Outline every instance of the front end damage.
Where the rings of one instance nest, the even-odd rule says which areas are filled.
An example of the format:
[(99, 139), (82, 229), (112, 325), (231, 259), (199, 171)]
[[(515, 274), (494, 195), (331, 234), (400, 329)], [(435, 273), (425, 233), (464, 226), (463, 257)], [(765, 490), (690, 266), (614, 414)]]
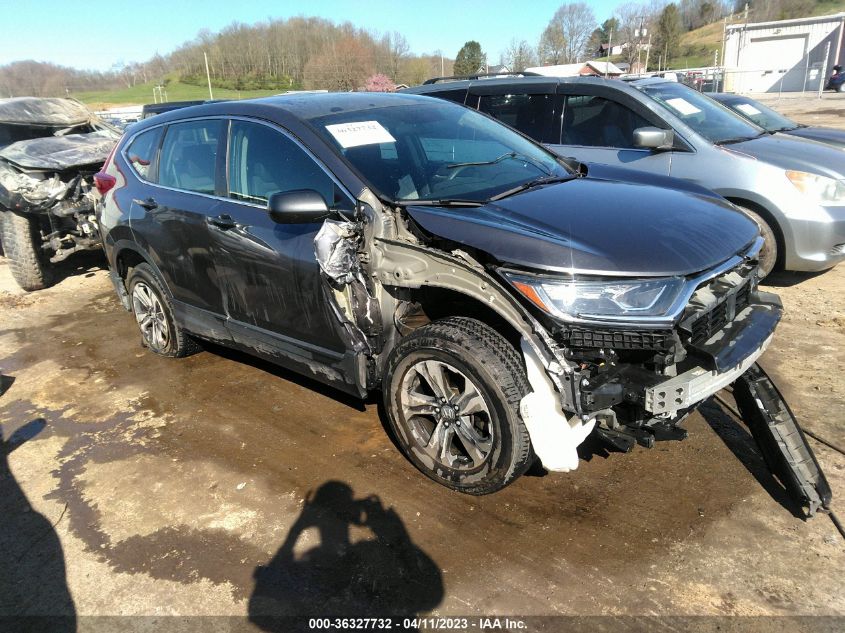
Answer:
[(64, 260), (74, 252), (99, 248), (100, 240), (94, 212), (95, 196), (93, 177), (96, 167), (88, 172), (53, 172), (37, 170), (25, 170), (0, 160), (0, 206), (11, 212), (28, 214), (37, 216), (41, 250), (49, 252), (49, 260), (54, 263)]
[(12, 241), (3, 246), (15, 264), (13, 274), (20, 285), (28, 290), (44, 287), (46, 276), (41, 264), (48, 260), (53, 263), (63, 260), (76, 251), (100, 248), (101, 243), (94, 211), (98, 193), (95, 187), (94, 176), (114, 148), (121, 133), (91, 114), (83, 104), (72, 99), (21, 97), (0, 100), (0, 218), (3, 222), (4, 240)]
[(347, 222), (327, 221), (314, 243), (317, 257), (340, 320), (367, 361), (361, 364), (365, 389), (378, 388), (386, 355), (405, 333), (428, 322), (427, 306), (420, 306), (420, 290), (441, 289), (463, 297), (476, 313), (494, 315), (494, 324), (521, 350), (532, 391), (521, 400), (520, 413), (530, 434), (533, 450), (547, 470), (572, 471), (578, 466), (578, 446), (592, 433), (616, 449), (628, 452), (636, 444), (651, 448), (657, 440), (683, 440), (687, 434), (680, 424), (697, 406), (721, 390), (732, 386), (743, 416), (771, 468), (809, 515), (830, 504), (830, 489), (788, 406), (756, 363), (769, 344), (782, 312), (778, 297), (757, 290), (757, 256), (761, 242), (709, 272), (688, 279), (689, 291), (672, 325), (643, 327), (622, 322), (604, 324), (560, 323), (536, 314), (507, 287), (509, 271), (453, 244), (421, 233), (400, 208), (388, 208), (366, 189), (360, 195), (356, 218)]

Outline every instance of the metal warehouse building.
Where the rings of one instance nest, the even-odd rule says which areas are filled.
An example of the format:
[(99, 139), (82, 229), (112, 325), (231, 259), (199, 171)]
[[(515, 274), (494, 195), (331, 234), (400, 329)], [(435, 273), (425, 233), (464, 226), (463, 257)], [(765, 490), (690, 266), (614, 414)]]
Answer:
[(843, 32), (845, 28), (845, 12), (833, 15), (760, 23), (730, 25), (726, 27), (724, 60), (725, 72), (725, 90), (739, 92), (766, 92), (818, 90), (820, 85), (830, 73), (834, 64), (843, 62)]

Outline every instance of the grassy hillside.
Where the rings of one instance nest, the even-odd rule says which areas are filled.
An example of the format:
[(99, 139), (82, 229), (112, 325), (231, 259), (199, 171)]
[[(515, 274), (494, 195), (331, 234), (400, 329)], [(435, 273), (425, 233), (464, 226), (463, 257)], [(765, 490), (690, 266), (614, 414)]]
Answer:
[[(153, 90), (154, 83), (138, 84), (132, 87), (116, 90), (73, 93), (69, 96), (74, 97), (89, 105), (92, 109), (99, 109), (104, 106), (109, 105), (145, 104), (154, 102)], [(165, 88), (168, 101), (199, 100), (209, 98), (207, 87), (186, 84), (176, 81), (171, 81)], [(277, 93), (279, 91), (242, 91), (213, 88), (213, 98), (242, 99), (267, 96)]]
[[(721, 51), (723, 32), (723, 21), (718, 21), (689, 32), (685, 33), (681, 39), (680, 54), (669, 61), (669, 68), (678, 69), (711, 66), (714, 60), (713, 51)], [(826, 15), (845, 12), (845, 0), (824, 0), (819, 2), (809, 16)]]

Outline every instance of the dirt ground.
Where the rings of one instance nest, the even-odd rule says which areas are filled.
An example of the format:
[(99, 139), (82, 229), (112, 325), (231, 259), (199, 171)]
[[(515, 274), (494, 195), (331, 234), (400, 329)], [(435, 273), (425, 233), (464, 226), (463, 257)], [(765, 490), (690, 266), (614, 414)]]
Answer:
[[(162, 359), (142, 348), (132, 317), (121, 308), (97, 253), (69, 260), (56, 286), (34, 294), (20, 293), (1, 258), (0, 262), (0, 433), (0, 614), (69, 615), (51, 630), (93, 630), (104, 621), (90, 616), (248, 616), (255, 629), (283, 630), (261, 619), (261, 615), (303, 613), (318, 616), (339, 612), (374, 617), (388, 614), (642, 616), (845, 616), (845, 543), (826, 514), (806, 521), (794, 517), (747, 434), (713, 400), (688, 419), (689, 439), (619, 455), (587, 444), (578, 470), (568, 474), (529, 474), (499, 494), (478, 499), (453, 493), (424, 478), (401, 456), (386, 434), (376, 399), (361, 403), (252, 358), (215, 348), (183, 360)], [(805, 427), (834, 444), (845, 446), (845, 267), (815, 275), (778, 274), (766, 285), (784, 299), (785, 318), (763, 361)], [(800, 120), (844, 126), (845, 101), (828, 95), (822, 100), (782, 100), (783, 110)], [(835, 510), (845, 496), (845, 456), (810, 439), (833, 489)], [(159, 630), (163, 620), (120, 619), (114, 630)], [(810, 620), (837, 630), (843, 620)]]

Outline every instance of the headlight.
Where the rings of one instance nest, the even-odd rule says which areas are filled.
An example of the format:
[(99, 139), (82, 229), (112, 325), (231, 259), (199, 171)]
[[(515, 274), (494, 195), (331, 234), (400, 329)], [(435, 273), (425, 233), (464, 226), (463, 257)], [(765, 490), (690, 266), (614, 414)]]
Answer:
[(621, 317), (657, 317), (665, 315), (672, 306), (685, 284), (681, 278), (608, 280), (547, 279), (531, 278), (507, 274), (511, 284), (524, 296), (546, 312), (561, 319), (617, 319)]
[(795, 187), (821, 205), (845, 205), (845, 182), (819, 175), (801, 171), (786, 171), (785, 174)]

